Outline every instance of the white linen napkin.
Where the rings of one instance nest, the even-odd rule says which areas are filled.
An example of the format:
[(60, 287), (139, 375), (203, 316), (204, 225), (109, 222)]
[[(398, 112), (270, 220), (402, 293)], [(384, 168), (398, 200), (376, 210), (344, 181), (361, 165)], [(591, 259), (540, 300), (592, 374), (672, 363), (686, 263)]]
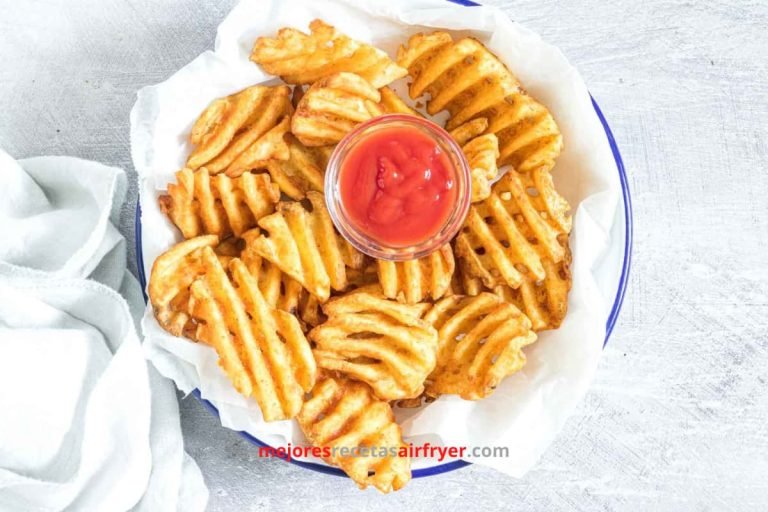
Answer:
[(196, 463), (184, 452), (175, 393), (171, 382), (160, 376), (144, 359), (136, 322), (143, 308), (139, 285), (126, 268), (125, 240), (114, 226), (126, 193), (126, 177), (123, 170), (70, 157), (42, 157), (16, 161), (0, 149), (0, 510), (90, 510), (203, 511), (209, 496)]

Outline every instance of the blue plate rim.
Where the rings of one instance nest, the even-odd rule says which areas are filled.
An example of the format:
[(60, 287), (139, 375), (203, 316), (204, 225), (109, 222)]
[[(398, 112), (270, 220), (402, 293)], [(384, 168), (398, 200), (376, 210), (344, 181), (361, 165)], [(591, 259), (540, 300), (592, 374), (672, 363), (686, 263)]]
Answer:
[[(624, 258), (617, 291), (606, 324), (605, 346), (610, 338), (622, 307), (629, 279), (632, 255), (633, 237), (633, 218), (631, 196), (624, 165), (619, 149), (612, 132), (604, 115), (594, 98), (590, 95), (593, 107), (605, 131), (618, 171), (623, 199), (625, 227), (625, 241), (623, 254)], [(146, 277), (143, 260), (141, 213), (140, 201), (137, 200), (135, 219), (135, 247), (138, 275), (145, 302), (147, 301), (146, 288)], [(425, 468), (416, 469), (412, 471), (412, 478), (420, 478), (456, 470), (472, 464), (466, 460), (456, 460), (447, 463)], [(315, 463), (291, 459), (287, 462), (303, 468), (326, 474), (343, 477), (347, 476), (344, 472), (337, 468)], [(212, 414), (219, 417), (218, 409), (209, 401), (201, 396), (199, 389), (193, 389), (192, 393)], [(268, 444), (244, 431), (237, 431), (240, 435), (250, 442), (260, 447), (271, 447)], [(453, 3), (466, 6), (476, 6), (480, 4), (468, 0), (446, 0)]]

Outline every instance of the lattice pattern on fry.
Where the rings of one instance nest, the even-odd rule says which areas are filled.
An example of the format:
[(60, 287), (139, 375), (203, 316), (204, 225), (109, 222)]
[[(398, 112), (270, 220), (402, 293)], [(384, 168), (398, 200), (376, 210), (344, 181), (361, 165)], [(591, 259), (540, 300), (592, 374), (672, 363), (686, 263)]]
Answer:
[(548, 110), (526, 93), (518, 81), (497, 57), (475, 39), (467, 38), (454, 42), (449, 33), (440, 31), (429, 34), (415, 34), (398, 52), (398, 64), (406, 68), (413, 80), (408, 94), (414, 99), (428, 92), (431, 98), (427, 105), (428, 112), (433, 115), (442, 110), (448, 110), (451, 116), (446, 125), (449, 130), (477, 117), (486, 117), (490, 121), (486, 132), (497, 134), (500, 150), (499, 165), (512, 164), (520, 173), (542, 165), (551, 170), (562, 147), (562, 138), (558, 127)]
[(200, 258), (200, 250), (205, 247), (215, 247), (219, 242), (219, 238), (213, 234), (190, 239), (175, 245), (156, 259), (152, 268), (148, 288), (148, 294), (156, 318), (163, 329), (176, 336), (184, 336), (194, 339), (196, 326), (190, 314), (188, 305), (189, 301), (189, 289), (193, 281), (198, 278), (205, 271)]
[(417, 116), (422, 116), (417, 111), (407, 105), (401, 97), (396, 94), (393, 90), (388, 87), (381, 87), (379, 91), (381, 99), (379, 105), (385, 114), (407, 114)]
[(543, 168), (538, 168), (525, 175), (510, 171), (494, 185), (490, 196), (484, 201), (472, 206), (462, 231), (455, 240), (455, 251), (466, 276), (480, 278), (486, 287), (491, 288), (504, 284), (516, 289), (526, 280), (537, 282), (545, 279), (544, 259), (557, 264), (565, 259), (567, 251), (567, 236), (571, 228), (571, 219), (568, 213), (568, 204), (554, 189), (550, 174)]
[(538, 331), (558, 328), (564, 318), (567, 311), (567, 301), (572, 282), (570, 271), (570, 251), (566, 246), (566, 256), (561, 262), (555, 263), (547, 259), (542, 260), (545, 272), (545, 277), (543, 281), (524, 280), (519, 288), (513, 289), (504, 285), (495, 288), (493, 292), (520, 308), (531, 319), (533, 331)]
[(290, 158), (290, 149), (285, 140), (290, 128), (290, 116), (282, 117), (280, 122), (261, 137), (257, 142), (252, 145), (231, 163), (226, 169), (227, 175), (234, 177), (238, 176), (245, 172), (259, 167), (263, 161), (267, 160), (272, 161), (282, 161)]
[[(388, 403), (377, 398), (366, 384), (338, 377), (329, 377), (318, 381), (312, 392), (312, 396), (305, 404), (297, 417), (300, 427), (312, 445), (333, 450), (327, 461), (338, 466), (346, 473), (363, 489), (370, 485), (385, 493), (402, 488), (411, 478), (410, 462), (402, 436), (400, 427), (395, 421), (391, 407)], [(338, 453), (342, 447), (352, 450), (363, 448), (377, 450), (373, 455), (343, 457)], [(381, 456), (381, 450), (388, 450), (387, 456)]]
[(190, 309), (197, 320), (197, 339), (204, 341), (214, 347), (219, 357), (219, 363), (237, 391), (256, 400), (266, 422), (291, 418), (297, 415), (302, 405), (304, 393), (313, 387), (316, 376), (316, 367), (309, 345), (296, 318), (289, 313), (269, 307), (260, 291), (257, 279), (250, 273), (243, 262), (237, 258), (230, 261), (227, 273), (211, 248), (201, 248), (200, 258), (204, 268), (203, 276), (192, 283)]
[(383, 293), (386, 297), (409, 303), (417, 303), (429, 298), (435, 300), (440, 298), (449, 290), (455, 266), (452, 248), (447, 244), (438, 250), (420, 259), (399, 262), (384, 260), (377, 260), (379, 282)]
[(260, 37), (255, 41), (250, 60), (260, 65), (268, 73), (280, 76), (287, 84), (311, 84), (324, 77), (339, 72), (350, 72), (358, 74), (378, 89), (407, 74), (406, 70), (400, 67), (384, 52), (372, 46), (351, 39), (317, 18), (309, 24), (310, 35), (293, 28), (283, 28), (278, 31), (276, 38)]
[(285, 139), (289, 149), (289, 158), (285, 160), (270, 160), (262, 164), (283, 193), (295, 200), (299, 200), (305, 197), (307, 192), (311, 190), (322, 192), (324, 185), (324, 176), (327, 164), (334, 146), (324, 146), (308, 148), (292, 135), (288, 134)]
[(246, 232), (242, 236), (244, 247), (238, 255), (259, 284), (259, 288), (266, 302), (273, 307), (295, 315), (303, 322), (304, 326), (313, 327), (320, 324), (325, 318), (317, 298), (304, 289), (300, 283), (283, 272), (278, 266), (264, 258), (255, 251), (252, 242), (261, 235), (260, 229), (256, 228)]
[(327, 321), (310, 331), (309, 338), (316, 343), (314, 353), (319, 368), (341, 372), (351, 378), (365, 382), (370, 385), (378, 397), (387, 400), (393, 400), (418, 396), (423, 390), (423, 382), (434, 366), (437, 340), (435, 330), (418, 317), (424, 309), (418, 305), (406, 305), (385, 298), (381, 294), (362, 289), (329, 301), (323, 308), (328, 317)]
[(158, 198), (160, 208), (179, 229), (187, 239), (206, 234), (215, 234), (222, 237), (233, 233), (237, 236), (256, 225), (258, 219), (273, 212), (280, 197), (279, 189), (270, 179), (268, 174), (245, 173), (235, 179), (222, 174), (211, 176), (205, 167), (195, 171), (185, 168), (176, 173), (176, 183), (169, 184), (167, 193)]
[(299, 202), (290, 201), (278, 203), (277, 212), (261, 219), (258, 224), (266, 232), (251, 241), (250, 245), (255, 252), (275, 265), (299, 283), (322, 302), (328, 300), (331, 288), (342, 292), (347, 286), (346, 268), (363, 268), (364, 257), (357, 251), (336, 232), (325, 205), (323, 195), (317, 192), (311, 191), (306, 194), (311, 206), (311, 212)]
[(191, 144), (195, 146), (187, 161), (186, 168), (195, 169), (205, 166), (209, 172), (215, 174), (226, 170), (230, 176), (236, 176), (250, 169), (255, 162), (271, 159), (286, 160), (289, 156), (289, 150), (282, 137), (290, 127), (290, 116), (293, 110), (290, 100), (290, 88), (286, 86), (266, 86), (256, 85), (229, 96), (215, 100), (206, 108), (193, 125), (190, 137)]
[(323, 78), (312, 85), (302, 98), (291, 121), (291, 132), (306, 146), (321, 146), (337, 143), (357, 125), (383, 113), (382, 109), (378, 104), (381, 98), (378, 90), (360, 76), (350, 73), (339, 73)]
[(456, 394), (467, 400), (476, 400), (488, 396), (503, 378), (519, 370), (525, 364), (525, 356), (521, 348), (536, 341), (536, 335), (531, 329), (530, 320), (517, 308), (491, 293), (482, 293), (474, 297), (454, 296), (445, 298), (437, 302), (423, 318), (438, 329), (439, 346), (436, 368), (429, 377), (426, 386), (426, 393), (431, 396), (446, 394)]
[(542, 261), (546, 276), (541, 282), (528, 278), (523, 281), (519, 288), (513, 289), (506, 285), (500, 285), (490, 289), (483, 286), (482, 282), (479, 278), (466, 276), (459, 268), (454, 274), (454, 279), (451, 285), (451, 294), (475, 296), (484, 291), (490, 291), (516, 306), (528, 316), (531, 321), (534, 332), (550, 329), (555, 329), (559, 327), (567, 311), (567, 305), (568, 293), (571, 287), (570, 263), (571, 259), (570, 251), (566, 245), (566, 257), (560, 263), (554, 263), (546, 259)]
[(476, 118), (454, 129), (451, 134), (458, 143), (462, 146), (462, 150), (469, 164), (471, 174), (472, 190), (472, 202), (478, 202), (487, 198), (490, 194), (491, 183), (498, 175), (497, 160), (499, 156), (498, 139), (494, 133), (482, 134), (488, 128), (488, 122), (486, 118)]

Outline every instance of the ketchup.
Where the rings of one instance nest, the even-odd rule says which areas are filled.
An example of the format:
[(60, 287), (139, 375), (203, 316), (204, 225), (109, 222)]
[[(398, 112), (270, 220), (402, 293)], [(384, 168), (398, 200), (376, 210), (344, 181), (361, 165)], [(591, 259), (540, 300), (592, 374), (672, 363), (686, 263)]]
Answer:
[(431, 137), (418, 128), (406, 125), (386, 127), (370, 133), (360, 140), (351, 148), (341, 165), (339, 173), (339, 189), (341, 202), (349, 218), (358, 228), (383, 245), (395, 247), (405, 247), (421, 243), (438, 233), (450, 215), (457, 202), (454, 168), (450, 158)]

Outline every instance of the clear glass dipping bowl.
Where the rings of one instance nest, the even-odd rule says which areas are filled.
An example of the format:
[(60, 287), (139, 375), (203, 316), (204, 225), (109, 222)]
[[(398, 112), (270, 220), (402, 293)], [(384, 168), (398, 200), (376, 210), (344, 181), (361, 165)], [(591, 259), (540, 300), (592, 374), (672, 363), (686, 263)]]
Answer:
[[(334, 224), (343, 237), (361, 252), (379, 259), (401, 261), (420, 258), (429, 254), (449, 242), (459, 231), (467, 215), (471, 201), (471, 178), (469, 166), (460, 147), (443, 128), (431, 121), (414, 115), (392, 114), (377, 117), (359, 125), (342, 139), (333, 151), (326, 171), (324, 185), (326, 203)], [(434, 235), (415, 245), (404, 247), (388, 246), (373, 238), (356, 226), (345, 210), (341, 197), (339, 179), (342, 163), (351, 149), (368, 135), (380, 129), (405, 125), (416, 128), (427, 134), (445, 153), (451, 162), (456, 190), (456, 204), (443, 225)]]

